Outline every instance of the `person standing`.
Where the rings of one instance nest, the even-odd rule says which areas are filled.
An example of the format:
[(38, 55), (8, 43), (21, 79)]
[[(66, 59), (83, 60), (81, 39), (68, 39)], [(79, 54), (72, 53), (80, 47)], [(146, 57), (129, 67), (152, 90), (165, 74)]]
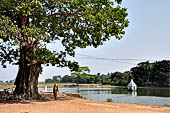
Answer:
[(57, 83), (54, 83), (53, 91), (55, 100), (57, 99), (58, 91), (58, 87)]

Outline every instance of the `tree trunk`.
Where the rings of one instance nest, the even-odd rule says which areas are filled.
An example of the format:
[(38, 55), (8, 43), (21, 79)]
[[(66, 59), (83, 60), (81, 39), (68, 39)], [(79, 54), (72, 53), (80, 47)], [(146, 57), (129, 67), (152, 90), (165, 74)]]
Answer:
[(77, 76), (77, 82), (78, 90), (78, 94), (80, 91), (79, 90), (79, 86), (80, 76)]
[(19, 69), (15, 82), (16, 87), (14, 93), (15, 91), (15, 95), (19, 96), (19, 98), (30, 99), (37, 99), (39, 98), (38, 89), (38, 78), (41, 71), (41, 64), (39, 63), (34, 63), (30, 62), (30, 58), (29, 61), (27, 56), (26, 52), (27, 53), (26, 49), (23, 48), (20, 53), (21, 53), (20, 56), (19, 65)]

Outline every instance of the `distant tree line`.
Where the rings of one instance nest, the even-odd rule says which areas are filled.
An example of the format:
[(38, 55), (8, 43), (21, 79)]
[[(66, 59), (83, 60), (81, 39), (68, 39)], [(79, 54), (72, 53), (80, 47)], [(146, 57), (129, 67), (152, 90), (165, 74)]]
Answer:
[[(124, 86), (122, 85), (127, 85), (131, 77), (131, 74), (128, 72), (120, 73), (122, 72), (114, 72), (116, 73), (101, 74), (99, 73), (96, 75), (87, 74), (86, 76), (80, 76), (79, 81), (80, 84), (101, 84), (105, 85), (106, 84), (115, 85)], [(66, 75), (62, 77), (59, 75), (57, 76), (53, 76), (51, 80), (51, 78), (46, 79), (45, 82), (46, 83), (55, 83), (53, 82), (62, 83), (77, 83), (77, 78), (75, 76), (67, 75)]]
[(4, 81), (0, 80), (0, 84), (5, 83), (14, 83), (15, 80)]
[(45, 82), (46, 83), (58, 83), (62, 82), (62, 78), (59, 74), (58, 76), (53, 76), (51, 80), (51, 78), (46, 79)]
[[(117, 72), (105, 74), (101, 74), (99, 73), (95, 75), (89, 74), (88, 74), (85, 76), (81, 76), (79, 79), (79, 83), (82, 84), (93, 84), (91, 83), (97, 84), (101, 84), (105, 85), (106, 84), (110, 85), (125, 86), (130, 82), (130, 79), (134, 79), (135, 83), (139, 86), (161, 86), (159, 87), (166, 86), (170, 86), (170, 61), (168, 60), (162, 60), (164, 61), (159, 61), (150, 63), (149, 61), (140, 63), (135, 67), (131, 68), (130, 71), (122, 72)], [(49, 78), (45, 80), (45, 83), (55, 83), (53, 82), (62, 83), (76, 83), (77, 81), (76, 76), (66, 75), (62, 77), (60, 75), (58, 76), (53, 76), (53, 79)]]

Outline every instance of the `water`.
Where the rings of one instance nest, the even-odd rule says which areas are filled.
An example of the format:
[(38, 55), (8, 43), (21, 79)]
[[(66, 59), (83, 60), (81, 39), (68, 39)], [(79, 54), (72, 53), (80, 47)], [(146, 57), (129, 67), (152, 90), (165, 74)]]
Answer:
[[(110, 98), (115, 102), (131, 103), (146, 104), (150, 104), (155, 105), (162, 106), (166, 104), (170, 105), (170, 89), (140, 89), (138, 88), (137, 92), (128, 92), (128, 90), (123, 88), (80, 88), (80, 93), (82, 96), (91, 100), (100, 101), (106, 101), (108, 97), (109, 98)], [(77, 93), (78, 92), (77, 88), (59, 88), (59, 92), (73, 93)], [(52, 91), (52, 88), (48, 88), (47, 91)], [(39, 88), (39, 90), (44, 90), (44, 88)]]

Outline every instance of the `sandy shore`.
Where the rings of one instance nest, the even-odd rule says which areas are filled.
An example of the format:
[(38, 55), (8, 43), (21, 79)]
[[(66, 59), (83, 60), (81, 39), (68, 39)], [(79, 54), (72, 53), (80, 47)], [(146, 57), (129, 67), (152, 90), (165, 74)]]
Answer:
[(20, 102), (0, 103), (0, 113), (170, 113), (170, 107), (163, 107), (147, 105), (134, 104), (124, 103), (105, 102), (98, 102), (85, 99), (72, 97), (65, 96), (61, 96), (57, 99), (59, 100), (53, 100), (50, 94), (49, 94), (45, 96), (52, 99), (50, 101), (45, 101), (37, 102), (33, 101), (29, 102), (25, 101), (26, 102)]

